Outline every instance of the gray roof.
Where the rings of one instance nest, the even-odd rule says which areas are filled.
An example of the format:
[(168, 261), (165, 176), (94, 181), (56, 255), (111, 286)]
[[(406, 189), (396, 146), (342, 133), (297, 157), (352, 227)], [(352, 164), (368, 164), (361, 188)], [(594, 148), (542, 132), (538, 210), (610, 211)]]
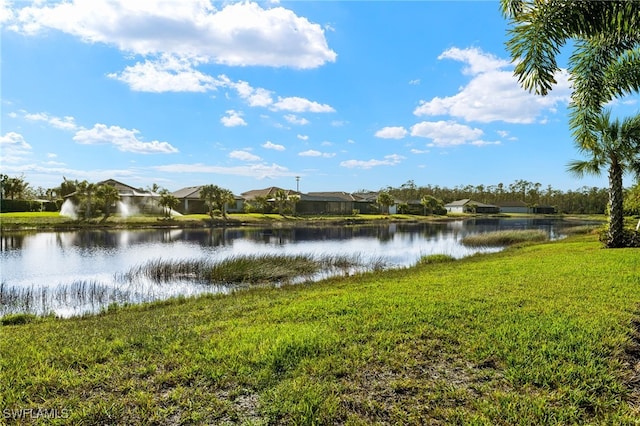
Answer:
[(457, 200), (452, 202), (445, 205), (445, 207), (461, 207), (467, 205), (473, 204), (477, 207), (498, 207), (496, 206), (491, 204), (487, 204), (475, 201), (471, 199), (460, 199), (462, 200)]

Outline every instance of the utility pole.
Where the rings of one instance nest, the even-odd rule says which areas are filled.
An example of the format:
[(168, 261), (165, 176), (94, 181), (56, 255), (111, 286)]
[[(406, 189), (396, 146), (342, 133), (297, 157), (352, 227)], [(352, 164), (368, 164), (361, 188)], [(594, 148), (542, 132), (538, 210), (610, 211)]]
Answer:
[(300, 176), (296, 176), (296, 192), (299, 192), (299, 186)]

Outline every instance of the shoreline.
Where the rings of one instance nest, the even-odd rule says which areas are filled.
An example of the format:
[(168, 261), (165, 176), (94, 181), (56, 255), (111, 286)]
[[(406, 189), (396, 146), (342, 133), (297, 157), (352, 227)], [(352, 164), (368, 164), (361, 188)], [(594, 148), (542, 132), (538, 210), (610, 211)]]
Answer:
[(212, 221), (207, 215), (193, 215), (168, 219), (156, 217), (136, 216), (129, 218), (111, 217), (105, 222), (93, 220), (89, 221), (80, 221), (67, 218), (57, 215), (43, 215), (36, 213), (2, 213), (0, 217), (0, 232), (21, 231), (74, 231), (86, 229), (94, 230), (161, 229), (194, 229), (217, 228), (260, 227), (293, 228), (300, 227), (371, 225), (397, 223), (424, 223), (445, 222), (481, 218), (510, 219), (508, 218), (583, 220), (605, 221), (604, 216), (556, 215), (507, 214), (477, 215), (471, 214), (439, 216), (392, 215), (307, 217), (301, 216), (260, 215), (232, 214), (226, 220), (217, 218)]

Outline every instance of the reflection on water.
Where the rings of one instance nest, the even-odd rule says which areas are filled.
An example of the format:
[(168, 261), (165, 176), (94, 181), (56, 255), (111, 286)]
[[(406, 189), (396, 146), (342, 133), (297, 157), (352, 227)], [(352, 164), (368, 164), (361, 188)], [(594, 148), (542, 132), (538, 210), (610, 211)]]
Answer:
[[(0, 315), (10, 312), (8, 298), (10, 294), (29, 292), (39, 295), (44, 301), (39, 308), (30, 310), (53, 312), (59, 315), (73, 315), (88, 311), (95, 311), (111, 303), (142, 302), (177, 296), (231, 291), (228, 287), (197, 284), (177, 280), (168, 284), (145, 282), (123, 284), (114, 277), (153, 259), (175, 260), (194, 259), (208, 259), (221, 260), (230, 256), (267, 254), (284, 255), (357, 255), (366, 259), (382, 259), (393, 268), (414, 265), (422, 255), (446, 254), (459, 258), (481, 251), (495, 251), (496, 249), (468, 248), (460, 244), (461, 238), (470, 233), (487, 232), (505, 229), (545, 229), (553, 239), (558, 237), (566, 223), (549, 219), (472, 219), (449, 222), (421, 224), (389, 224), (381, 226), (347, 226), (292, 228), (237, 228), (138, 230), (119, 231), (113, 230), (89, 230), (69, 232), (3, 233), (0, 237), (0, 298)], [(74, 298), (70, 294), (79, 294), (79, 286), (95, 297), (88, 299), (86, 295)]]

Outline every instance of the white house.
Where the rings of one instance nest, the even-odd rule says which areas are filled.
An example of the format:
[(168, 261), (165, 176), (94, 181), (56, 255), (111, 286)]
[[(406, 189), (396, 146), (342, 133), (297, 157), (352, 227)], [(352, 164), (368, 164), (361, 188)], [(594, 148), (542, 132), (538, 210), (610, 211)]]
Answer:
[(479, 202), (469, 199), (463, 199), (449, 203), (444, 206), (448, 213), (459, 213), (457, 214), (468, 213), (491, 214), (499, 213), (500, 211), (499, 207), (494, 205)]

